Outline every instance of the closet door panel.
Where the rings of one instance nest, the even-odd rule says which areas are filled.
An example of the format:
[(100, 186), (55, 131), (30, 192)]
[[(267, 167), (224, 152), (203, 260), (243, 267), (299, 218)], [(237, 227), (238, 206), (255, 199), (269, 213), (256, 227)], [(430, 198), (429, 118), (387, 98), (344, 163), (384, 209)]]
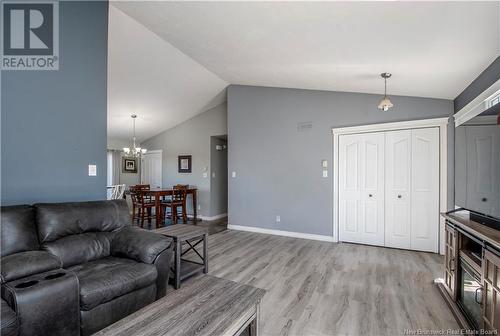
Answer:
[(362, 165), (364, 171), (362, 185), (362, 193), (364, 197), (363, 207), (364, 205), (363, 235), (366, 244), (380, 245), (383, 246), (385, 242), (384, 232), (385, 228), (384, 221), (384, 210), (385, 192), (384, 188), (385, 170), (385, 134), (381, 132), (379, 133), (364, 134), (363, 158)]
[(384, 141), (385, 135), (381, 133), (373, 133), (371, 134), (348, 135), (339, 137), (339, 238), (342, 241), (384, 246)]
[(411, 130), (412, 138), (411, 162), (412, 160), (411, 175), (411, 249), (432, 252), (438, 252), (439, 207), (439, 128), (426, 128)]
[(403, 130), (401, 131), (391, 131), (386, 133), (386, 173), (385, 194), (386, 198), (385, 203), (385, 246), (399, 248), (410, 249), (411, 207), (411, 194), (410, 190), (411, 184), (411, 130)]
[(361, 158), (360, 148), (362, 144), (360, 136), (339, 136), (339, 239), (342, 241), (348, 241), (355, 242), (360, 230), (360, 220), (359, 216), (360, 212), (359, 206), (361, 197), (359, 181), (361, 180), (360, 175), (360, 166), (359, 162)]

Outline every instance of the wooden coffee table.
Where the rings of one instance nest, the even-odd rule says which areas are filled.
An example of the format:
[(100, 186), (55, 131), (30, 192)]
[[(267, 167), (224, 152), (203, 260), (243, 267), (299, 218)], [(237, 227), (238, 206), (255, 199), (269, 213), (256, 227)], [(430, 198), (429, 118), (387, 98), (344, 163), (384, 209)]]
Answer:
[(181, 289), (169, 293), (164, 297), (102, 330), (94, 335), (104, 336), (125, 335), (130, 336), (134, 335), (149, 336), (169, 335), (204, 336), (238, 335), (247, 330), (250, 336), (258, 335), (259, 309), (260, 302), (265, 293), (265, 290), (208, 275), (205, 275), (198, 279), (194, 279)]
[[(181, 287), (181, 281), (197, 273), (201, 272), (208, 273), (208, 260), (207, 245), (208, 229), (193, 225), (177, 224), (168, 226), (155, 230), (156, 232), (171, 238), (174, 240), (174, 261), (172, 269), (172, 274), (175, 290)], [(191, 260), (182, 258), (188, 251), (193, 251), (200, 258), (201, 262)], [(203, 250), (201, 255), (195, 247), (202, 243), (203, 245)], [(187, 249), (183, 250), (183, 245), (188, 245)]]

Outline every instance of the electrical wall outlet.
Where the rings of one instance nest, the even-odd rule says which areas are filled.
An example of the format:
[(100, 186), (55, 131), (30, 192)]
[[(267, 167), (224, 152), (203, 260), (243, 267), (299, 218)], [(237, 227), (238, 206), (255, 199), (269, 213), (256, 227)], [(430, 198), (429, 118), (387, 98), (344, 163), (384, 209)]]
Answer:
[(328, 170), (323, 170), (323, 178), (327, 178), (328, 176)]
[(215, 178), (216, 177), (216, 173), (214, 172), (212, 172), (212, 178)]
[(281, 221), (280, 215), (277, 215), (276, 218), (276, 223), (280, 223)]
[(206, 172), (203, 173), (203, 178), (207, 178), (208, 177), (208, 173)]
[(201, 210), (201, 205), (198, 205), (197, 208), (199, 210)]

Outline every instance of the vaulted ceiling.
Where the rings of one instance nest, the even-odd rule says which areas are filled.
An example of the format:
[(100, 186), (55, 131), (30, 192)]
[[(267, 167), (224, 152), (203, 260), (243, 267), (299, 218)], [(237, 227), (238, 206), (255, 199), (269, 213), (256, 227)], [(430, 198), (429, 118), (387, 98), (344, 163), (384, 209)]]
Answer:
[(131, 114), (138, 114), (136, 122), (137, 136), (139, 142), (177, 125), (225, 101), (225, 89), (228, 83), (146, 28), (140, 23), (114, 7), (110, 5), (108, 51), (108, 148), (121, 148), (128, 145), (132, 135), (132, 123)]
[[(142, 110), (151, 120), (146, 123), (145, 133), (152, 135), (203, 111), (203, 104), (209, 105), (209, 95), (217, 96), (229, 84), (238, 84), (373, 93), (383, 93), (383, 82), (378, 75), (385, 71), (394, 73), (387, 86), (390, 94), (453, 99), (500, 54), (500, 2), (222, 2), (112, 1), (110, 19), (110, 59), (111, 113), (118, 118), (126, 110)], [(145, 42), (140, 34), (130, 34), (130, 26), (139, 26), (153, 33)], [(136, 96), (138, 85), (150, 93), (138, 91), (143, 96)], [(129, 84), (124, 81), (136, 81), (142, 77), (141, 83)], [(153, 54), (177, 54), (173, 58)], [(113, 129), (118, 125), (116, 119), (109, 124)], [(157, 53), (158, 45), (163, 43), (162, 52)], [(128, 19), (119, 19), (126, 12)], [(123, 55), (122, 49), (128, 49), (127, 55)], [(122, 78), (124, 68), (128, 74)]]

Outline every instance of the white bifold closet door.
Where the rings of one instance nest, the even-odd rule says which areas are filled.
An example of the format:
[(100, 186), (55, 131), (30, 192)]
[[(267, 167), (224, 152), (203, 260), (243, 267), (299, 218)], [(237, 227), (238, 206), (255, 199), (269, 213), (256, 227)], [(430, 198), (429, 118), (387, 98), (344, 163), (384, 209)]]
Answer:
[(439, 207), (439, 128), (418, 129), (386, 132), (386, 189), (385, 212), (385, 246), (392, 247), (434, 252), (438, 251)]
[(339, 153), (340, 157), (339, 166), (339, 221), (340, 225), (339, 236), (341, 241), (375, 245), (384, 245), (384, 146), (384, 133), (372, 133), (368, 134), (347, 135), (339, 137)]
[(386, 192), (387, 200), (385, 204), (385, 246), (409, 249), (411, 239), (410, 235), (411, 231), (411, 202), (412, 140), (412, 130), (402, 130), (400, 131), (391, 131), (386, 133), (386, 159), (387, 163), (386, 170)]
[(439, 128), (418, 129), (339, 136), (339, 241), (435, 252), (438, 251), (439, 207)]

